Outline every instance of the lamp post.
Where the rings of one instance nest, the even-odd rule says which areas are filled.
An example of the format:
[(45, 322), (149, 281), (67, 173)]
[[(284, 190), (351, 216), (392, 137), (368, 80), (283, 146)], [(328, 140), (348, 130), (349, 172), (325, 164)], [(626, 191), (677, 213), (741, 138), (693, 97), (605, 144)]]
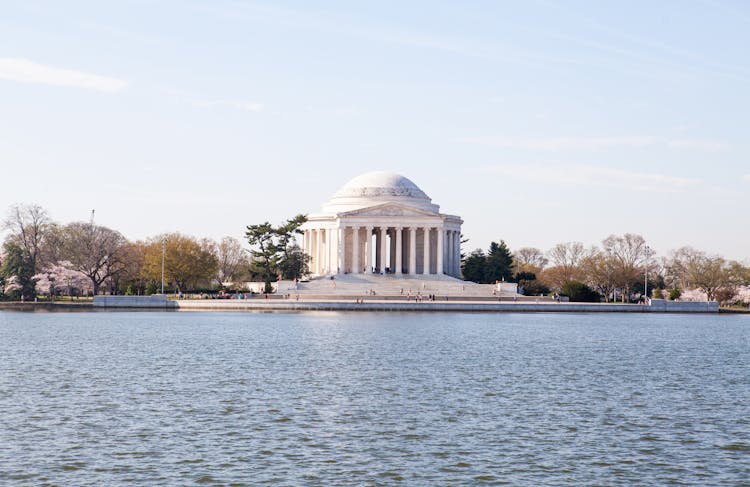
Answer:
[(163, 296), (164, 292), (164, 283), (165, 261), (165, 245), (166, 241), (164, 238), (162, 241), (162, 253), (161, 274), (161, 293)]
[(646, 264), (644, 267), (644, 304), (648, 298), (648, 262), (650, 258), (651, 252), (651, 248), (648, 246), (645, 247), (646, 257)]

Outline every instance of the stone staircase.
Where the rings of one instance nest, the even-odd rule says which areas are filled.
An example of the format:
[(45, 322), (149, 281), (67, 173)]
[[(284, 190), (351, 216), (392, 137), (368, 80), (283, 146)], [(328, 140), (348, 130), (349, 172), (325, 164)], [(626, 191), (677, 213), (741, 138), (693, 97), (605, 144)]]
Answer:
[(326, 300), (363, 298), (373, 300), (389, 299), (406, 300), (410, 295), (413, 299), (420, 294), (425, 299), (430, 295), (435, 295), (437, 300), (460, 300), (475, 301), (480, 300), (527, 301), (535, 298), (522, 296), (510, 291), (498, 292), (497, 286), (490, 284), (478, 284), (461, 280), (445, 275), (400, 276), (371, 274), (347, 274), (336, 276), (334, 280), (329, 277), (317, 277), (305, 282), (296, 283), (284, 280), (279, 287), (279, 293), (298, 296), (302, 299), (319, 299)]

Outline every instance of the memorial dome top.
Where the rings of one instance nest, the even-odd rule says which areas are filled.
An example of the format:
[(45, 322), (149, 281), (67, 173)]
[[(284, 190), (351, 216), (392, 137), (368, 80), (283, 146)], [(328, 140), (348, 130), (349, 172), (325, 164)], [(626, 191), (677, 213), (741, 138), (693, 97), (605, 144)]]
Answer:
[(337, 213), (343, 211), (348, 211), (389, 202), (397, 203), (437, 213), (440, 207), (431, 203), (431, 199), (411, 180), (399, 174), (385, 171), (374, 171), (362, 174), (350, 180), (334, 194), (332, 198), (324, 207), (324, 212)]

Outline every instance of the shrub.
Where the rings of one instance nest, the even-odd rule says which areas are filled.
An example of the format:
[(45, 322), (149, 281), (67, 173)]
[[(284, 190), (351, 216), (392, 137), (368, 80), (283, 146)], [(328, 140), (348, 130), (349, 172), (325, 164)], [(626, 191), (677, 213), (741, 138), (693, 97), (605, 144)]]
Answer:
[(567, 281), (562, 288), (562, 294), (568, 296), (571, 302), (598, 302), (601, 300), (601, 296), (596, 292), (583, 283), (576, 281)]
[(682, 291), (677, 288), (673, 288), (669, 290), (669, 293), (668, 298), (673, 301), (678, 299), (681, 297)]

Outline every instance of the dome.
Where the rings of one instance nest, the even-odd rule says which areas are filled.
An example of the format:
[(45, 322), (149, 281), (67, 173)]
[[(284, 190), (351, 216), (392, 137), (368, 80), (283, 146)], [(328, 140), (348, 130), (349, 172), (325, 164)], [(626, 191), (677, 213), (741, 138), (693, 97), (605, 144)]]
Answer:
[(374, 196), (398, 196), (418, 198), (427, 198), (427, 196), (417, 185), (407, 178), (401, 175), (395, 173), (382, 171), (375, 171), (362, 174), (354, 178), (344, 185), (334, 196), (334, 198), (341, 197)]
[(343, 186), (323, 208), (325, 212), (336, 213), (343, 211), (348, 211), (389, 202), (393, 202), (434, 212), (439, 210), (438, 205), (431, 204), (431, 199), (411, 180), (397, 173), (382, 171), (375, 171), (362, 174), (352, 179)]

